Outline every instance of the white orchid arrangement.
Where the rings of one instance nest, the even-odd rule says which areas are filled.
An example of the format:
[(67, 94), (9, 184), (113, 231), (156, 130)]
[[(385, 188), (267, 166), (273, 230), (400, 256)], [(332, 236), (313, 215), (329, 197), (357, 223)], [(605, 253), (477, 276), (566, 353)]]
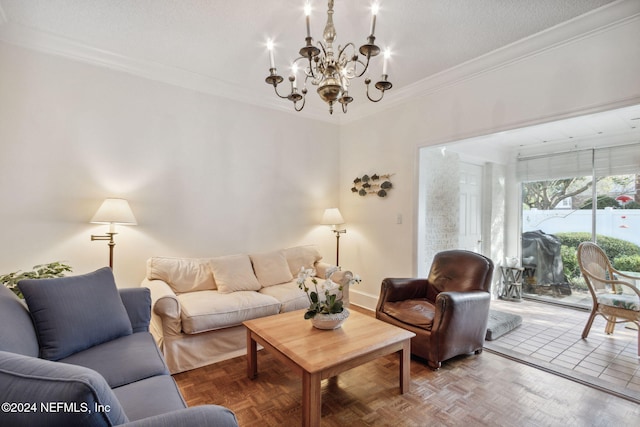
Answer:
[[(342, 293), (343, 285), (333, 282), (330, 277), (336, 272), (339, 271), (339, 267), (334, 267), (328, 270), (326, 275), (326, 279), (320, 283), (316, 277), (316, 271), (313, 269), (306, 269), (302, 267), (298, 275), (297, 281), (299, 288), (303, 290), (307, 295), (310, 303), (309, 308), (305, 314), (304, 319), (310, 319), (314, 317), (318, 314), (330, 314), (341, 313), (343, 309)], [(357, 275), (353, 275), (349, 281), (349, 285), (359, 283), (362, 279)], [(312, 289), (307, 286), (307, 279), (309, 279), (313, 285)]]

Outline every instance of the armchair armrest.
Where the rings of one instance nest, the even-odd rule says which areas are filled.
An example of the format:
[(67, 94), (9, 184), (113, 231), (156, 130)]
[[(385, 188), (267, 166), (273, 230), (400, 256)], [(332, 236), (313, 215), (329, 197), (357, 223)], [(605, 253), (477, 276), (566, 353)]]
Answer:
[(637, 275), (627, 274), (615, 269), (613, 269), (614, 275), (614, 277), (622, 277), (624, 278), (633, 280), (635, 284), (635, 281), (640, 280), (640, 275)]
[(145, 288), (119, 288), (119, 293), (129, 317), (132, 325), (133, 332), (148, 332), (151, 318), (151, 298), (149, 289)]
[[(624, 290), (625, 287), (630, 289), (631, 293), (635, 293), (640, 299), (640, 289), (628, 282), (620, 280), (609, 280), (599, 279), (600, 282), (607, 284), (611, 286), (609, 292), (614, 294), (625, 293)], [(629, 275), (624, 277), (630, 277)]]
[[(616, 279), (614, 280), (608, 279), (604, 279), (594, 275), (587, 271), (582, 270), (583, 276), (586, 276), (592, 280), (610, 286), (609, 292), (614, 293), (623, 293), (623, 287), (629, 288), (632, 292), (636, 294), (640, 297), (640, 289), (639, 289), (631, 283), (621, 280)], [(640, 280), (640, 277), (633, 276), (620, 273), (616, 270), (613, 270), (615, 274), (623, 277), (628, 278), (635, 280)]]
[(152, 302), (152, 308), (151, 331), (157, 338), (172, 335), (178, 335), (182, 332), (181, 321), (181, 307), (176, 295), (167, 283), (161, 280), (152, 280), (144, 279), (141, 286), (149, 288)]
[(349, 301), (349, 294), (350, 282), (353, 277), (353, 273), (348, 270), (341, 270), (336, 266), (328, 263), (320, 262), (316, 262), (315, 266), (316, 276), (321, 279), (326, 279), (329, 274), (332, 281), (342, 286), (342, 299), (344, 304), (348, 307)]
[[(625, 281), (617, 281), (616, 284), (621, 285), (619, 286), (630, 288), (632, 292), (634, 292), (640, 299), (640, 289), (639, 289), (635, 286), (632, 284)], [(621, 289), (624, 294), (624, 290), (622, 287)], [(636, 279), (640, 279), (640, 278), (636, 278)], [(630, 276), (625, 276), (628, 277)]]
[(456, 337), (464, 338), (466, 336), (485, 336), (486, 330), (491, 296), (489, 292), (481, 291), (471, 291), (467, 292), (441, 292), (436, 298), (436, 305), (435, 315), (432, 328), (432, 334), (441, 334), (450, 342), (455, 342)]
[(393, 302), (426, 297), (426, 291), (428, 282), (427, 279), (413, 278), (386, 278), (382, 281), (381, 288), (380, 298), (379, 296), (377, 311), (382, 311), (385, 302)]
[(132, 427), (171, 427), (175, 426), (188, 427), (214, 426), (217, 427), (237, 427), (238, 425), (236, 418), (233, 412), (224, 407), (216, 405), (202, 405), (178, 410), (123, 424), (123, 426)]
[(316, 277), (323, 279), (326, 279), (328, 274), (332, 273), (331, 276), (334, 282), (339, 283), (335, 280), (338, 276), (338, 273), (342, 273), (337, 266), (327, 263), (318, 261), (314, 264), (314, 268), (316, 273)]

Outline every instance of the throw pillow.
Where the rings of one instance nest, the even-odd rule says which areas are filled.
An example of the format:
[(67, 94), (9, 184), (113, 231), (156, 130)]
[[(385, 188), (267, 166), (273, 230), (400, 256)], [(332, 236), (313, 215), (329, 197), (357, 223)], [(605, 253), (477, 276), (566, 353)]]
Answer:
[(24, 296), (34, 323), (40, 347), (40, 357), (49, 360), (58, 360), (88, 348), (132, 333), (131, 323), (117, 289), (111, 268), (105, 267), (94, 272), (83, 275), (49, 279), (32, 279), (20, 281), (18, 285)]
[(147, 262), (147, 280), (159, 279), (167, 283), (176, 294), (205, 290), (216, 290), (216, 285), (207, 259), (182, 258), (160, 257), (152, 257)]
[(315, 268), (315, 263), (323, 259), (318, 250), (315, 246), (309, 245), (307, 246), (301, 246), (285, 249), (284, 252), (291, 272), (294, 277), (297, 277), (302, 267), (305, 269), (311, 269)]
[(265, 253), (251, 254), (250, 256), (255, 274), (262, 287), (266, 287), (288, 282), (292, 280), (293, 276), (289, 269), (289, 267), (283, 250)]
[(254, 274), (249, 256), (245, 254), (241, 254), (215, 258), (211, 259), (210, 262), (216, 284), (219, 292), (224, 293), (229, 293), (239, 291), (257, 291), (262, 287)]

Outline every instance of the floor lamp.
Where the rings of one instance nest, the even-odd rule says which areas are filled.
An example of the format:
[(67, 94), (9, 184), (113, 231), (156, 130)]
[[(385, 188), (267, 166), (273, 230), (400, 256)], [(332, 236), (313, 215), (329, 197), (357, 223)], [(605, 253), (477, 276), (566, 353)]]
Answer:
[(324, 213), (322, 218), (321, 225), (332, 225), (332, 230), (336, 236), (336, 266), (339, 266), (339, 244), (340, 234), (346, 233), (346, 229), (338, 229), (337, 226), (345, 223), (345, 222), (338, 208), (327, 208)]
[(136, 219), (127, 201), (123, 199), (113, 198), (106, 198), (90, 221), (91, 223), (104, 224), (109, 224), (109, 231), (104, 235), (91, 235), (91, 241), (99, 240), (100, 241), (108, 241), (109, 253), (109, 267), (113, 269), (113, 253), (115, 245), (114, 237), (115, 233), (115, 224), (128, 225), (137, 225)]

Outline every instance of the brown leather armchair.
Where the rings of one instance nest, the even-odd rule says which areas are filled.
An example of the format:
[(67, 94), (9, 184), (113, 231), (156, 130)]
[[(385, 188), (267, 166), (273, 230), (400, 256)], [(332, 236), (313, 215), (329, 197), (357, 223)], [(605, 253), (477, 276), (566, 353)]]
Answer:
[(411, 342), (411, 353), (425, 359), (432, 369), (440, 368), (441, 362), (455, 356), (474, 352), (478, 354), (482, 351), (486, 332), (490, 302), (490, 288), (492, 280), (494, 265), (490, 259), (474, 252), (459, 250), (442, 251), (435, 256), (427, 279), (415, 278), (387, 278), (382, 281), (381, 292), (376, 311), (376, 318), (416, 333)]

